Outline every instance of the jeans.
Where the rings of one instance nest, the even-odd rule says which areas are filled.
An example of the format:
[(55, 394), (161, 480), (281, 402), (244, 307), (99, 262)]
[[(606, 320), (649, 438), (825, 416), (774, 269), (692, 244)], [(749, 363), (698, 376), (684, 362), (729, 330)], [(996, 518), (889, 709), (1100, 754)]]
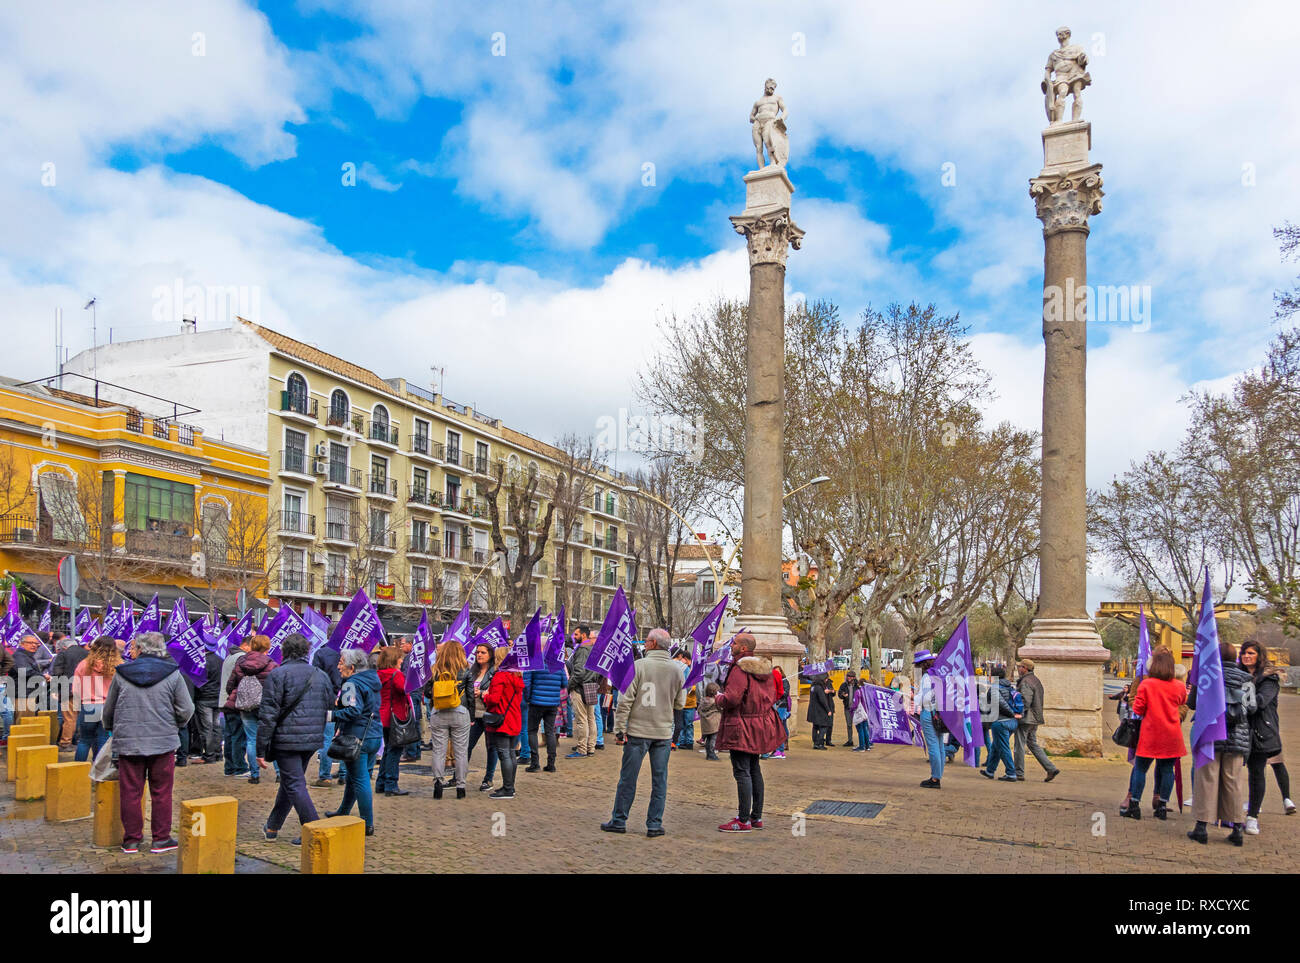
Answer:
[(151, 756), (118, 756), (118, 763), (121, 818), (124, 842), (140, 842), (143, 838), (143, 794), (145, 781), (148, 780), (151, 802), (151, 828), (153, 841), (160, 842), (170, 837), (172, 825), (172, 796), (175, 756), (173, 751)]
[[(485, 739), (486, 764), (484, 781), (489, 783), (493, 781), (495, 775), (498, 757), (498, 752), (491, 739)], [(467, 756), (472, 755), (473, 750), (480, 737), (490, 735), (486, 729), (482, 717), (472, 721), (469, 734)], [(513, 761), (513, 750), (511, 756)]]
[(1152, 762), (1156, 762), (1156, 775), (1154, 791), (1155, 796), (1167, 801), (1170, 797), (1173, 789), (1175, 760), (1172, 758), (1158, 759), (1136, 756), (1131, 771), (1129, 792), (1131, 803), (1136, 804), (1140, 802), (1145, 786), (1147, 772)]
[(401, 757), (402, 752), (401, 748), (386, 746), (389, 728), (386, 725), (383, 729), (385, 744), (385, 749), (379, 764), (379, 773), (374, 786), (375, 792), (384, 792), (397, 790)]
[(986, 771), (990, 774), (996, 773), (999, 761), (1003, 763), (1005, 774), (1015, 777), (1015, 765), (1011, 749), (1011, 735), (1017, 728), (1018, 722), (1014, 718), (999, 720), (991, 725), (991, 732), (993, 740), (993, 747), (989, 755)]
[(764, 785), (759, 754), (730, 750), (730, 757), (733, 769), (733, 776), (736, 782), (738, 799), (738, 817), (743, 823), (761, 819), (764, 794)]
[(1025, 748), (1026, 744), (1034, 758), (1043, 769), (1050, 774), (1057, 771), (1057, 767), (1050, 761), (1042, 747), (1038, 744), (1036, 734), (1037, 724), (1025, 724), (1022, 720), (1015, 731), (1014, 753), (1015, 773), (1018, 778), (1024, 779)]
[(523, 735), (529, 731), (529, 706), (527, 702), (521, 701), (520, 709), (521, 713), (521, 727), (520, 734), (511, 739), (512, 749), (517, 747), (519, 751), (519, 761), (528, 763), (531, 759), (531, 750), (529, 740)]
[(197, 721), (200, 738), (198, 745), (201, 750), (203, 759), (207, 762), (212, 762), (220, 757), (220, 748), (219, 741), (216, 736), (216, 719), (217, 707), (213, 705), (196, 704), (194, 714)]
[(466, 776), (468, 769), (468, 742), (471, 725), (468, 711), (462, 705), (452, 709), (435, 711), (430, 714), (429, 721), (431, 734), (432, 754), (431, 772), (435, 782), (446, 783), (445, 764), (448, 738), (450, 738), (452, 749), (456, 789), (466, 789)]
[(694, 709), (674, 709), (674, 731), (673, 742), (680, 748), (693, 748), (694, 738)]
[(78, 713), (77, 732), (78, 736), (74, 761), (83, 762), (95, 758), (109, 737), (108, 731), (102, 726), (103, 704), (97, 704), (90, 706), (83, 706)]
[(595, 720), (595, 745), (604, 746), (604, 720), (603, 699), (606, 698), (602, 695), (597, 706), (593, 707), (593, 712)]
[(558, 738), (556, 731), (556, 717), (558, 707), (552, 706), (528, 705), (526, 714), (528, 731), (527, 743), (530, 759), (535, 763), (540, 764), (538, 729), (539, 724), (543, 726), (547, 759), (546, 765), (553, 766), (556, 758)]
[(944, 746), (936, 730), (934, 710), (926, 709), (920, 713), (920, 722), (930, 764), (931, 778), (937, 781), (941, 780), (944, 768), (945, 758)]
[(319, 751), (319, 761), (318, 778), (322, 780), (332, 778), (334, 761), (328, 755), (328, 749), (333, 740), (335, 732), (335, 724), (331, 721), (327, 721), (324, 726), (322, 747)]
[(258, 714), (254, 711), (240, 711), (239, 715), (243, 729), (247, 764), (250, 776), (259, 776), (259, 769), (256, 761), (257, 757), (256, 752), (258, 729)]
[(357, 804), (360, 816), (366, 824), (367, 831), (373, 830), (374, 825), (372, 792), (370, 776), (381, 741), (377, 738), (363, 742), (361, 756), (355, 763), (349, 764), (345, 762), (341, 765), (344, 781), (344, 793), (337, 812), (341, 815), (349, 815), (354, 802)]
[(516, 761), (511, 743), (513, 736), (496, 732), (488, 732), (487, 737), (489, 748), (495, 751), (496, 755), (500, 762), (503, 789), (513, 792), (515, 785)]
[(233, 710), (224, 710), (223, 717), (225, 739), (224, 756), (225, 754), (224, 771), (226, 775), (238, 775), (248, 772), (245, 747), (246, 742), (242, 720), (239, 714)]
[(315, 750), (276, 753), (279, 766), (280, 780), (275, 801), (265, 827), (271, 831), (278, 831), (283, 825), (290, 809), (296, 810), (301, 825), (315, 820), (319, 817), (307, 790), (305, 772)]
[(651, 769), (651, 795), (648, 807), (646, 824), (647, 830), (660, 830), (666, 803), (668, 779), (668, 763), (671, 746), (670, 739), (651, 739), (628, 736), (623, 748), (622, 761), (611, 820), (614, 825), (624, 827), (635, 799), (637, 782), (644, 758), (649, 752)]
[(870, 748), (872, 744), (870, 732), (870, 727), (868, 722), (864, 721), (856, 725), (859, 747)]
[(572, 700), (572, 693), (568, 693), (569, 698), (566, 698), (564, 702), (565, 720), (565, 734), (572, 737), (574, 730), (574, 718)]

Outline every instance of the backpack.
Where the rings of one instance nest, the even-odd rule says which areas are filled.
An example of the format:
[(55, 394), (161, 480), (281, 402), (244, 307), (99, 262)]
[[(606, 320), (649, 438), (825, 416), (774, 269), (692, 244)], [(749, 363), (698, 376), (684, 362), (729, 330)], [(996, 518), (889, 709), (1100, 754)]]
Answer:
[(433, 684), (433, 708), (437, 711), (452, 709), (456, 708), (461, 702), (457, 680), (448, 672), (443, 672), (435, 680)]
[(252, 711), (258, 709), (262, 700), (263, 685), (261, 681), (253, 676), (243, 676), (235, 689), (233, 705), (236, 710), (243, 711)]
[(1008, 701), (1011, 706), (1013, 711), (1013, 715), (1022, 715), (1025, 711), (1025, 703), (1022, 695), (1017, 689), (1010, 689)]

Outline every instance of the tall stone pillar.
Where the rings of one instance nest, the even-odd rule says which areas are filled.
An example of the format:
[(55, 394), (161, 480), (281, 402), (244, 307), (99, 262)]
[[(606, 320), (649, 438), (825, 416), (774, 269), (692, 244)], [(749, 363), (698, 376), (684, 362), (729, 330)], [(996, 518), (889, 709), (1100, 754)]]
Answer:
[(1029, 183), (1043, 229), (1045, 249), (1044, 270), (1043, 335), (1045, 346), (1042, 421), (1042, 475), (1039, 609), (1031, 631), (1018, 655), (1032, 660), (1045, 689), (1046, 717), (1038, 733), (1045, 746), (1055, 752), (1079, 751), (1086, 755), (1100, 755), (1103, 737), (1101, 720), (1102, 668), (1108, 656), (1086, 607), (1086, 484), (1085, 477), (1087, 298), (1086, 246), (1089, 216), (1100, 212), (1102, 195), (1101, 164), (1090, 164), (1091, 131), (1089, 122), (1057, 122), (1043, 131), (1044, 167)]
[[(747, 371), (741, 612), (737, 625), (748, 628), (756, 637), (758, 654), (771, 657), (791, 681), (793, 701), (797, 701), (798, 660), (804, 649), (789, 627), (781, 597), (784, 472), (784, 291), (786, 260), (789, 247), (799, 248), (804, 233), (791, 220), (790, 201), (794, 188), (782, 165), (772, 165), (745, 175), (747, 195), (745, 212), (730, 219), (736, 231), (746, 237), (750, 264), (750, 290), (747, 324), (746, 365)], [(788, 722), (793, 732), (800, 714), (795, 711)]]

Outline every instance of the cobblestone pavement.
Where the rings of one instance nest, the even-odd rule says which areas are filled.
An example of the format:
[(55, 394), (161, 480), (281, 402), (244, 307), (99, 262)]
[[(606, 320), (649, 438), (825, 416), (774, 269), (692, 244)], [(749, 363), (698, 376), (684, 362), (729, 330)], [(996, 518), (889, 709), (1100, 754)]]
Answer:
[[(774, 872), (790, 870), (837, 872), (1026, 872), (1085, 873), (1290, 872), (1300, 833), (1300, 816), (1285, 818), (1271, 772), (1259, 835), (1238, 850), (1221, 841), (1227, 830), (1212, 829), (1209, 846), (1194, 845), (1183, 835), (1191, 826), (1190, 811), (1161, 822), (1150, 818), (1150, 776), (1143, 821), (1135, 822), (1117, 816), (1130, 768), (1113, 744), (1104, 759), (1057, 758), (1063, 774), (1048, 785), (1031, 757), (1025, 784), (988, 781), (966, 766), (949, 767), (940, 792), (919, 788), (929, 769), (917, 748), (878, 746), (868, 754), (841, 748), (814, 755), (805, 733), (796, 739), (788, 759), (764, 761), (766, 829), (741, 836), (721, 835), (715, 827), (735, 814), (735, 788), (727, 761), (707, 762), (699, 752), (678, 751), (671, 756), (665, 838), (646, 839), (642, 827), (650, 784), (647, 762), (626, 836), (601, 833), (597, 825), (609, 816), (621, 753), (616, 745), (583, 760), (558, 759), (558, 773), (518, 773), (516, 799), (496, 801), (477, 791), (484, 759), (482, 746), (476, 748), (468, 798), (433, 800), (427, 759), (403, 766), (401, 784), (411, 795), (376, 799), (377, 834), (367, 841), (367, 872)], [(136, 873), (175, 872), (175, 856), (128, 855), (91, 847), (91, 821), (47, 825), (41, 805), (15, 803), (12, 783), (0, 787), (0, 873), (31, 872)], [(286, 841), (297, 833), (293, 814), (276, 843), (265, 842), (259, 833), (277, 789), (272, 776), (257, 786), (222, 775), (220, 765), (186, 767), (177, 771), (175, 800), (228, 793), (240, 798), (238, 872), (298, 871), (299, 850)], [(816, 798), (885, 804), (875, 819), (795, 815)], [(1296, 734), (1287, 747), (1300, 745), (1300, 697), (1287, 694), (1280, 703), (1283, 732)], [(342, 789), (310, 789), (320, 812), (337, 805)], [(1113, 727), (1113, 703), (1105, 703)]]

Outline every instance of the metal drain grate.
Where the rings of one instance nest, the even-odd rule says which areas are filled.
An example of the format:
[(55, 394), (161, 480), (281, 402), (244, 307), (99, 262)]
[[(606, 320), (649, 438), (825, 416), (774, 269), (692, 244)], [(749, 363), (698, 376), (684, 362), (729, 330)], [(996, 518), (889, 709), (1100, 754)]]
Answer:
[(806, 815), (829, 815), (868, 819), (875, 818), (884, 808), (886, 804), (878, 803), (868, 803), (827, 800), (816, 800), (804, 809)]

